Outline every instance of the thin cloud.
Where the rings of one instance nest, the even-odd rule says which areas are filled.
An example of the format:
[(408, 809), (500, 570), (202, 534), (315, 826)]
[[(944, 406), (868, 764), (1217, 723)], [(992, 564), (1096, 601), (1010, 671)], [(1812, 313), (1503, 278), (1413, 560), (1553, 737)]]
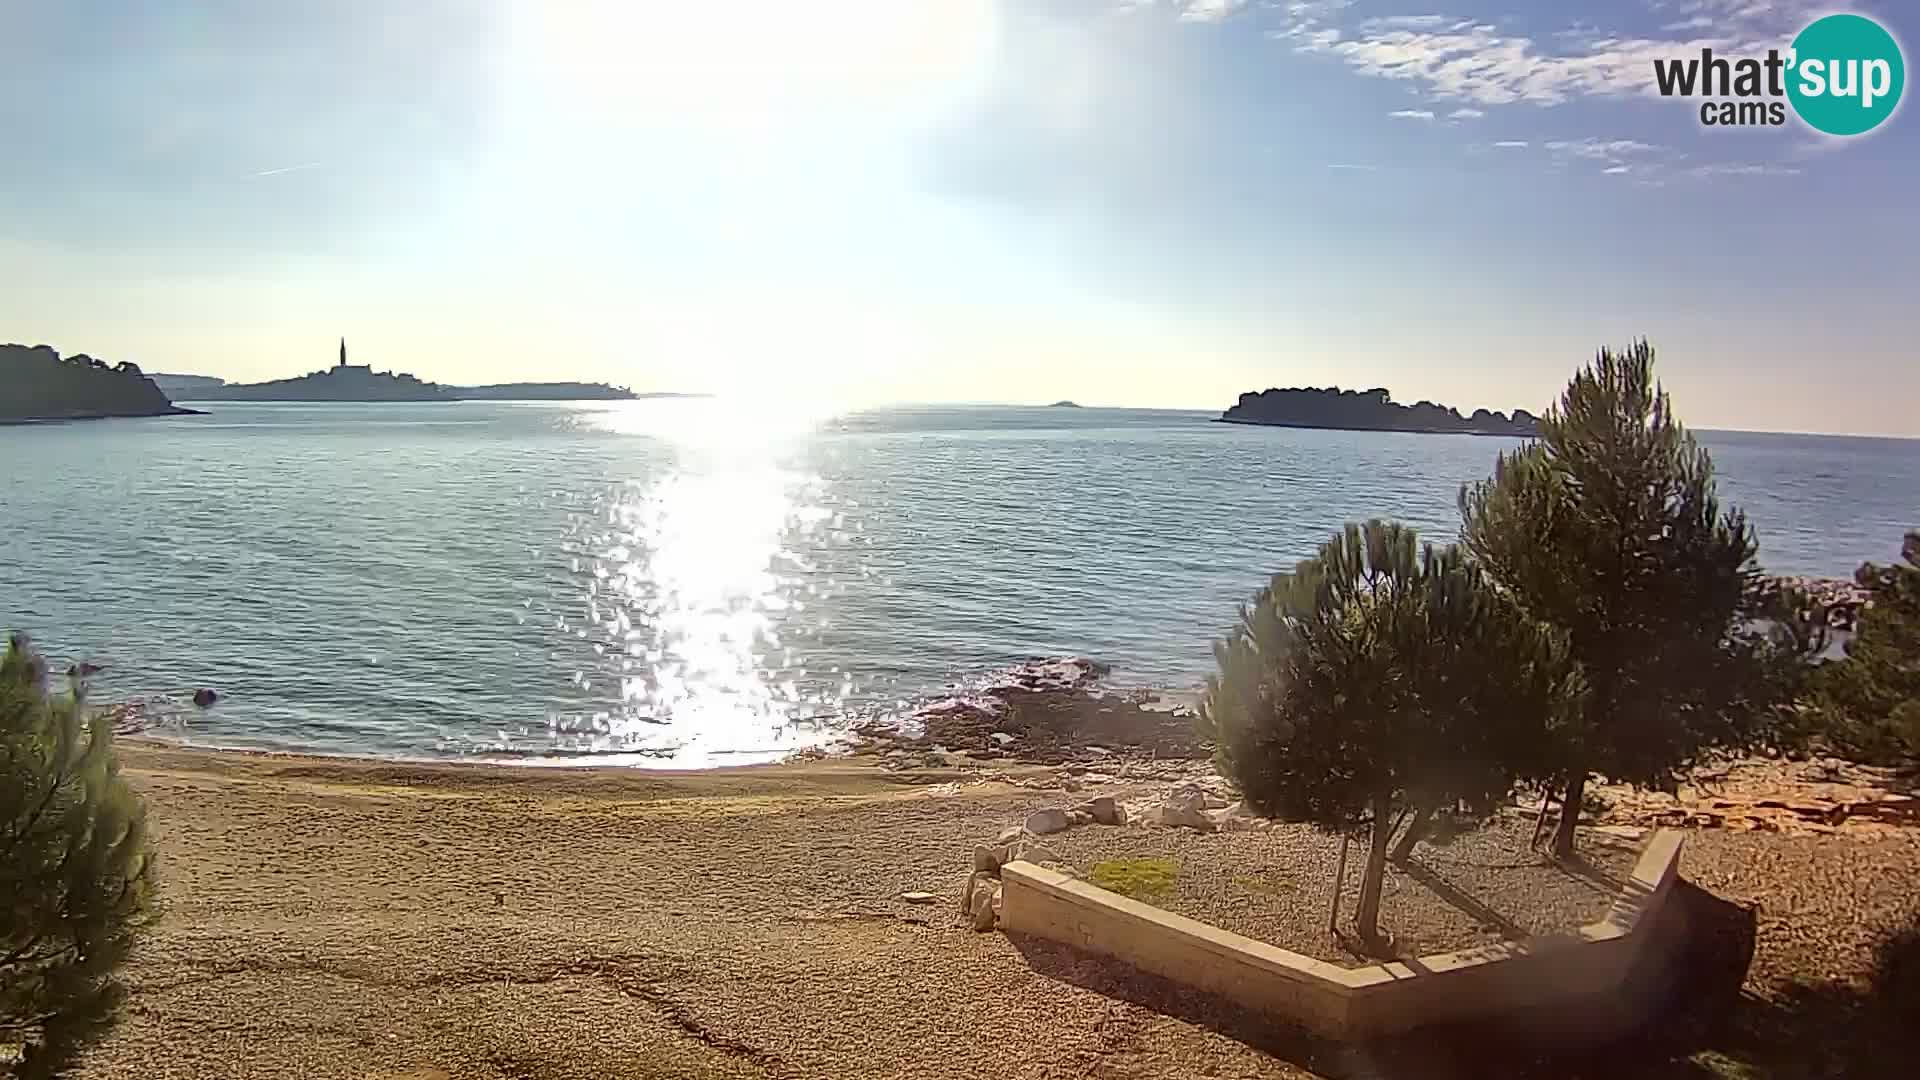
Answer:
[(1462, 107), (1448, 114), (1450, 119), (1477, 119), (1486, 116), (1484, 110)]
[(1656, 145), (1629, 139), (1604, 140), (1589, 137), (1577, 140), (1556, 140), (1545, 143), (1545, 148), (1552, 152), (1572, 157), (1597, 160), (1618, 158), (1633, 155), (1650, 155), (1660, 153), (1664, 148)]
[(256, 172), (251, 176), (258, 177), (264, 177), (277, 175), (314, 168), (323, 163), (315, 161), (306, 163)]
[(1623, 165), (1618, 165), (1604, 169), (1602, 174), (1609, 175), (1619, 175), (1631, 172), (1631, 166)]
[(1496, 148), (1527, 148), (1531, 145), (1529, 141), (1521, 140), (1505, 140), (1498, 141), (1493, 144)]
[(1397, 110), (1388, 114), (1393, 118), (1427, 121), (1435, 119), (1435, 113), (1430, 110)]
[(1378, 167), (1373, 165), (1345, 163), (1329, 163), (1324, 166), (1330, 170), (1357, 171), (1377, 171)]
[(1658, 96), (1651, 74), (1653, 61), (1709, 48), (1725, 54), (1760, 52), (1790, 36), (1824, 0), (1685, 0), (1672, 6), (1676, 17), (1656, 36), (1622, 34), (1584, 23), (1536, 37), (1517, 33), (1497, 22), (1429, 15), (1373, 18), (1342, 26), (1345, 5), (1288, 3), (1285, 26), (1269, 36), (1290, 42), (1296, 52), (1333, 56), (1361, 75), (1414, 82), (1425, 93), (1478, 106), (1524, 103), (1551, 106), (1584, 97), (1641, 98)]
[(1179, 21), (1192, 22), (1217, 22), (1226, 19), (1245, 6), (1247, 0), (1188, 0), (1181, 7), (1178, 17)]
[(1409, 29), (1430, 29), (1446, 26), (1456, 21), (1447, 16), (1436, 14), (1423, 14), (1421, 15), (1403, 15), (1376, 17), (1365, 20), (1361, 25), (1363, 29), (1376, 30)]
[(1796, 176), (1802, 174), (1802, 170), (1796, 167), (1761, 163), (1712, 163), (1695, 167), (1689, 170), (1689, 175), (1700, 178), (1708, 178), (1718, 176)]

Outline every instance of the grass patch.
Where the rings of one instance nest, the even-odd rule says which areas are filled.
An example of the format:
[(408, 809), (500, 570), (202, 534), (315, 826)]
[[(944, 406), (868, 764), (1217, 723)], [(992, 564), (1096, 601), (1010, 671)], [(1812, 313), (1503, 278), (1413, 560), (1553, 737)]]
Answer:
[(1097, 886), (1137, 900), (1149, 901), (1170, 891), (1177, 876), (1178, 866), (1170, 860), (1154, 858), (1130, 858), (1105, 861), (1092, 865), (1087, 879)]

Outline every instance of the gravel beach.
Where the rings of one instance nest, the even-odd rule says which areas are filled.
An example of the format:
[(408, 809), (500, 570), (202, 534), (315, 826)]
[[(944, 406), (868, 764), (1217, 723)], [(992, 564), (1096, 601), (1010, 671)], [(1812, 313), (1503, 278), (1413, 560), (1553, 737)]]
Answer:
[[(891, 771), (848, 760), (693, 774), (403, 764), (203, 752), (124, 743), (125, 772), (149, 801), (165, 910), (126, 968), (130, 997), (121, 1021), (75, 1071), (82, 1078), (353, 1078), (357, 1080), (601, 1080), (637, 1077), (1262, 1077), (1699, 1076), (1702, 1053), (1766, 1062), (1803, 1058), (1845, 1064), (1807, 1075), (1872, 1075), (1858, 1061), (1886, 1046), (1834, 1014), (1797, 1005), (1806, 979), (1837, 990), (1863, 985), (1875, 940), (1920, 912), (1920, 842), (1915, 833), (1861, 839), (1690, 830), (1684, 871), (1758, 920), (1757, 953), (1733, 1017), (1698, 1040), (1640, 1048), (1626, 1064), (1504, 1057), (1486, 1040), (1425, 1039), (1401, 1048), (1333, 1046), (1191, 991), (1049, 943), (963, 928), (948, 899), (965, 878), (971, 846), (1039, 808), (1077, 801), (1047, 769)], [(1388, 898), (1388, 924), (1410, 926), (1402, 881)], [(935, 893), (932, 906), (903, 901), (908, 890)], [(1418, 853), (1437, 868), (1444, 848)]]

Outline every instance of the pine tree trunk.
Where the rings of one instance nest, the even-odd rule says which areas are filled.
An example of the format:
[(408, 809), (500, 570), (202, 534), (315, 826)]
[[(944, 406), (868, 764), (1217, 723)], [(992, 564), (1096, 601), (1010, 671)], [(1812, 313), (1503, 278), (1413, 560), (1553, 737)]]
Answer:
[(1568, 786), (1553, 844), (1553, 853), (1556, 858), (1568, 858), (1573, 855), (1575, 832), (1582, 804), (1587, 775), (1585, 771), (1577, 772)]
[(1386, 861), (1392, 825), (1390, 800), (1378, 797), (1374, 803), (1370, 850), (1364, 874), (1356, 915), (1356, 929), (1363, 942), (1371, 946), (1382, 943), (1378, 927), (1378, 918)]
[(1390, 856), (1397, 861), (1405, 860), (1410, 856), (1415, 845), (1423, 838), (1433, 813), (1430, 807), (1423, 805), (1416, 808), (1412, 818)]

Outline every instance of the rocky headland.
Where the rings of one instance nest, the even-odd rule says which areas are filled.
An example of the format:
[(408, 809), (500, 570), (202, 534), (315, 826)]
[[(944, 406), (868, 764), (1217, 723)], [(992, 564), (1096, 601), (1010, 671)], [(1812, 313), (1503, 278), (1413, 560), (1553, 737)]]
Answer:
[(63, 357), (49, 345), (0, 344), (0, 423), (181, 415), (196, 411), (175, 406), (164, 392), (132, 362), (109, 364), (84, 354)]

